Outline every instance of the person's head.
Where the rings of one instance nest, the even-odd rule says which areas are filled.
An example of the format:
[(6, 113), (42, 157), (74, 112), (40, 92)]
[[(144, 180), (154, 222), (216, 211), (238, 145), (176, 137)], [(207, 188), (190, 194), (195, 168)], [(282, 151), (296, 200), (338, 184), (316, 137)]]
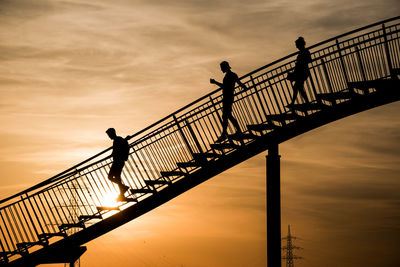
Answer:
[(306, 43), (303, 37), (299, 37), (295, 42), (296, 46), (298, 49), (302, 49), (305, 48)]
[(221, 71), (224, 73), (230, 70), (231, 68), (228, 62), (226, 61), (222, 61), (220, 64)]
[(114, 139), (117, 135), (116, 136), (116, 132), (114, 128), (110, 128), (106, 130), (107, 135), (111, 138), (109, 139)]

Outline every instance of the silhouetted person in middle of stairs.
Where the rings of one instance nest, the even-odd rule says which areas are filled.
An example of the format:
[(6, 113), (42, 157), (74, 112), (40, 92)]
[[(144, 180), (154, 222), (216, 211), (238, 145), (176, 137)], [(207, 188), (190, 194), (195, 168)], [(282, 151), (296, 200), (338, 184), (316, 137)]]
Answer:
[(216, 142), (221, 142), (227, 138), (227, 134), (228, 120), (230, 120), (236, 130), (236, 134), (241, 134), (241, 130), (237, 120), (233, 117), (232, 112), (232, 107), (234, 100), (234, 95), (235, 83), (239, 84), (245, 91), (247, 88), (239, 79), (237, 74), (231, 71), (231, 67), (227, 61), (220, 62), (221, 71), (226, 74), (225, 75), (222, 83), (218, 82), (214, 79), (210, 79), (210, 83), (218, 85), (222, 88), (223, 95), (223, 99), (222, 104), (223, 102), (222, 115), (222, 131), (221, 135)]
[(303, 37), (299, 37), (295, 42), (296, 46), (299, 50), (299, 52), (296, 61), (294, 72), (292, 72), (287, 75), (287, 79), (292, 82), (294, 82), (293, 89), (293, 94), (291, 102), (288, 106), (293, 106), (296, 100), (299, 91), (301, 95), (307, 104), (310, 102), (304, 89), (304, 83), (310, 75), (310, 70), (309, 72), (308, 64), (312, 61), (311, 56), (309, 50), (305, 48), (305, 41)]
[(121, 137), (116, 135), (116, 132), (114, 128), (109, 128), (106, 132), (109, 137), (113, 140), (113, 150), (112, 152), (113, 162), (108, 175), (108, 179), (112, 182), (118, 185), (120, 191), (120, 195), (118, 196), (118, 200), (125, 200), (124, 193), (130, 188), (123, 184), (121, 178), (121, 173), (124, 166), (127, 159), (128, 161), (129, 151), (129, 144), (125, 139)]

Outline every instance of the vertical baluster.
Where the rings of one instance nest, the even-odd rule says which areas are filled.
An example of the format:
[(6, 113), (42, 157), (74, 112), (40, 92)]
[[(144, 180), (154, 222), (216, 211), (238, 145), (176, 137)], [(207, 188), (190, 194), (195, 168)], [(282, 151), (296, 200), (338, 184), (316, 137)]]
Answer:
[(272, 122), (269, 118), (264, 106), (260, 95), (258, 91), (252, 75), (251, 74), (250, 79), (251, 83), (255, 90), (257, 98), (260, 103), (261, 108), (265, 116), (267, 121), (268, 121), (268, 123), (272, 124)]
[(273, 88), (270, 83), (269, 80), (266, 80), (265, 82), (268, 88), (269, 86), (270, 90), (271, 92), (272, 90), (272, 94), (274, 98), (276, 106), (278, 107), (279, 113), (280, 114), (282, 114), (283, 113), (281, 107), (279, 103), (276, 95)]
[(394, 73), (392, 63), (389, 49), (388, 44), (387, 35), (386, 31), (385, 24), (382, 24), (382, 29), (383, 33), (384, 43), (385, 50), (387, 62), (389, 70), (389, 75), (390, 73), (391, 78), (396, 80), (398, 79), (396, 74)]
[(355, 49), (356, 53), (357, 61), (359, 65), (363, 80), (364, 81), (366, 81), (366, 77), (364, 67), (362, 63), (361, 57), (358, 46), (356, 46)]
[(349, 80), (347, 72), (345, 66), (344, 60), (342, 55), (341, 50), (338, 39), (336, 39), (336, 46), (338, 50), (339, 57), (340, 63), (344, 76), (347, 87), (349, 83)]
[(190, 124), (187, 120), (185, 120), (185, 124), (189, 131), (194, 141), (199, 152), (199, 153), (203, 153), (203, 150), (193, 130)]
[(186, 146), (193, 158), (194, 153), (181, 127), (175, 115), (173, 115), (173, 118), (178, 128), (178, 130)]
[[(26, 204), (24, 200), (23, 196), (21, 196), (21, 199), (24, 206), (29, 219), (32, 225), (32, 227), (35, 233), (37, 238), (38, 238), (39, 234), (39, 233), (30, 214)], [(26, 193), (25, 195), (25, 200), (26, 198), (29, 202), (29, 197)]]
[(322, 59), (321, 58), (321, 63), (325, 76), (328, 87), (329, 92), (332, 93), (333, 93), (332, 85), (330, 79), (325, 63), (326, 62)]

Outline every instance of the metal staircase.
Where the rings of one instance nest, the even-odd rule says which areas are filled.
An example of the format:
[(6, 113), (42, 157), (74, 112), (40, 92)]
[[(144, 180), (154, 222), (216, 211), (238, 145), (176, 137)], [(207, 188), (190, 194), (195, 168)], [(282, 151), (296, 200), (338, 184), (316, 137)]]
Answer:
[(301, 103), (289, 106), (293, 87), (285, 77), (295, 66), (296, 52), (243, 76), (241, 80), (249, 89), (245, 91), (236, 90), (233, 112), (244, 134), (232, 134), (222, 143), (214, 143), (221, 131), (222, 91), (218, 89), (186, 106), (135, 134), (128, 137), (131, 150), (123, 172), (123, 182), (131, 187), (127, 198), (115, 205), (109, 206), (106, 200), (112, 193), (115, 199), (119, 190), (106, 178), (113, 160), (109, 156), (110, 148), (59, 174), (35, 186), (0, 201), (0, 265), (34, 266), (44, 263), (74, 262), (86, 249), (82, 245), (157, 207), (218, 174), (268, 149), (271, 144), (277, 144), (318, 127), (347, 116), (382, 105), (400, 100), (400, 16), (354, 30), (309, 47), (313, 61), (309, 64), (311, 75), (305, 83), (305, 89), (312, 103)]

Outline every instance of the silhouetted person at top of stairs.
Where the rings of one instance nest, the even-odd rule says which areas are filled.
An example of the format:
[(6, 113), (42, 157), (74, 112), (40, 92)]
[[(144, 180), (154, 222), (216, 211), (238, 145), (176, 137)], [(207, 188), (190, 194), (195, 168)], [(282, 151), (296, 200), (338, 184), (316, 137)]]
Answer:
[(123, 184), (121, 178), (121, 173), (124, 166), (127, 159), (128, 161), (129, 151), (129, 146), (128, 142), (123, 137), (117, 136), (114, 128), (109, 128), (106, 132), (109, 137), (113, 140), (113, 150), (112, 152), (113, 162), (108, 175), (108, 179), (112, 182), (118, 185), (120, 191), (120, 195), (118, 196), (118, 200), (125, 200), (124, 193), (130, 188)]
[(227, 61), (220, 62), (220, 64), (221, 71), (226, 74), (225, 75), (222, 83), (218, 82), (214, 79), (210, 79), (210, 83), (218, 85), (222, 88), (223, 95), (223, 99), (222, 104), (223, 102), (222, 115), (222, 131), (221, 135), (216, 142), (221, 142), (227, 138), (227, 132), (228, 120), (230, 120), (236, 130), (236, 134), (241, 134), (241, 130), (237, 120), (233, 117), (232, 112), (232, 107), (234, 100), (234, 93), (235, 83), (239, 84), (245, 91), (247, 88), (239, 79), (237, 74), (231, 71), (231, 67)]
[(305, 48), (305, 41), (303, 37), (299, 37), (295, 42), (296, 46), (299, 50), (299, 52), (296, 60), (296, 64), (293, 72), (292, 72), (287, 75), (287, 79), (292, 82), (294, 82), (293, 89), (293, 96), (290, 104), (288, 105), (290, 106), (294, 104), (296, 100), (299, 91), (301, 95), (307, 104), (310, 102), (304, 89), (304, 83), (310, 75), (310, 70), (309, 72), (308, 64), (312, 61), (311, 56), (309, 50)]

